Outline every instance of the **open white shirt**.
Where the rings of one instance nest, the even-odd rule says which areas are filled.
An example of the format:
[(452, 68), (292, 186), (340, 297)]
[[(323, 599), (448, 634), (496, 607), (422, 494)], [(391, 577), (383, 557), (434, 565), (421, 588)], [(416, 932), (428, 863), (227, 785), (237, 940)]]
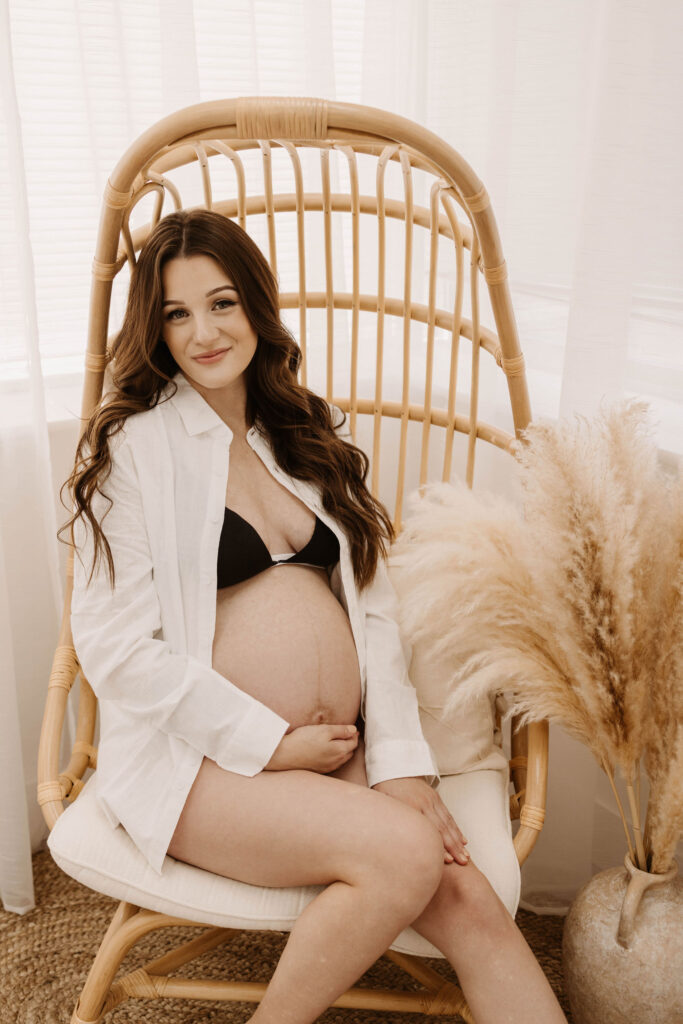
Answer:
[[(167, 399), (174, 387), (167, 385), (157, 407), (130, 416), (111, 442), (112, 474), (100, 485), (114, 505), (96, 493), (91, 508), (110, 545), (117, 578), (112, 592), (104, 554), (87, 586), (93, 559), (93, 531), (79, 518), (73, 527), (76, 546), (71, 622), (74, 645), (84, 675), (99, 699), (100, 739), (96, 777), (97, 795), (113, 828), (121, 823), (154, 870), (159, 873), (182, 808), (205, 755), (229, 771), (252, 777), (265, 767), (290, 723), (211, 668), (216, 615), (217, 553), (223, 523), (232, 431), (179, 371), (174, 378), (178, 393)], [(397, 598), (381, 559), (373, 582), (361, 593), (356, 586), (347, 538), (338, 523), (324, 510), (317, 487), (292, 478), (278, 466), (266, 437), (255, 425), (246, 438), (276, 480), (301, 499), (338, 536), (341, 558), (330, 574), (330, 587), (348, 614), (359, 661), (368, 785), (398, 776), (425, 776), (432, 786), (439, 781), (436, 760), (421, 731), (416, 692), (407, 674), (407, 654), (397, 626)]]

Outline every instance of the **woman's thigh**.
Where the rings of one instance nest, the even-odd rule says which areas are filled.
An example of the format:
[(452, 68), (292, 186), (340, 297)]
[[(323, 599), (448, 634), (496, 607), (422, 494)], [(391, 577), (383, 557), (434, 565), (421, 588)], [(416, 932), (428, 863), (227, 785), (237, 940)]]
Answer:
[(414, 861), (428, 863), (434, 854), (437, 831), (417, 810), (363, 785), (364, 767), (347, 761), (347, 779), (304, 770), (264, 771), (250, 777), (227, 771), (205, 757), (190, 791), (167, 852), (172, 857), (228, 877), (258, 885), (287, 886), (330, 883), (340, 879), (351, 882), (362, 880), (369, 864), (376, 870), (380, 865), (395, 866), (395, 851), (400, 848)]

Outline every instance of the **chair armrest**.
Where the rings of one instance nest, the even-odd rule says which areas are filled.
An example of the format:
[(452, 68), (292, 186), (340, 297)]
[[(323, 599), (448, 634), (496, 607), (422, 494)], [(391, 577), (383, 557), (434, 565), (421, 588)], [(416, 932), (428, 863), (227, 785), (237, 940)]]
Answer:
[(547, 790), (548, 750), (549, 725), (547, 721), (530, 723), (526, 728), (527, 763), (525, 768), (526, 776), (526, 785), (520, 813), (520, 826), (514, 838), (514, 847), (521, 867), (533, 848), (544, 822)]

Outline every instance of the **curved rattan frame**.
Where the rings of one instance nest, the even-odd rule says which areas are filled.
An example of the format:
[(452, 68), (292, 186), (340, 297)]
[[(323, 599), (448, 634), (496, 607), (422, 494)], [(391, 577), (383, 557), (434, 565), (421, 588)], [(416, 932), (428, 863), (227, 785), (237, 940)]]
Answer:
[[(314, 99), (251, 97), (202, 103), (182, 109), (154, 124), (126, 150), (106, 184), (93, 270), (82, 414), (84, 423), (101, 398), (107, 359), (107, 332), (113, 279), (126, 261), (133, 261), (145, 236), (161, 215), (165, 194), (178, 209), (183, 203), (167, 173), (195, 159), (202, 175), (205, 205), (236, 218), (243, 227), (249, 215), (259, 211), (267, 216), (271, 265), (276, 269), (275, 216), (285, 209), (296, 213), (301, 246), (301, 226), (307, 210), (320, 210), (328, 223), (333, 210), (349, 211), (354, 224), (354, 264), (352, 292), (336, 294), (331, 286), (329, 238), (326, 234), (327, 291), (307, 292), (303, 254), (299, 258), (299, 291), (281, 295), (282, 307), (300, 308), (301, 343), (305, 353), (306, 308), (327, 308), (330, 359), (332, 308), (347, 308), (352, 312), (352, 352), (356, 351), (360, 310), (378, 313), (377, 376), (381, 380), (381, 337), (384, 316), (402, 316), (406, 325), (419, 320), (428, 326), (428, 358), (435, 327), (453, 328), (453, 338), (469, 337), (473, 348), (470, 416), (455, 415), (453, 383), (447, 409), (433, 409), (427, 391), (423, 405), (410, 403), (406, 386), (400, 402), (383, 401), (379, 383), (373, 400), (357, 398), (353, 375), (348, 397), (332, 395), (332, 374), (327, 375), (327, 396), (348, 412), (354, 438), (357, 415), (373, 415), (373, 487), (376, 491), (379, 460), (379, 427), (386, 416), (401, 419), (402, 445), (395, 520), (399, 527), (407, 424), (413, 419), (423, 423), (420, 480), (425, 478), (430, 429), (436, 425), (449, 430), (448, 453), (456, 430), (469, 435), (467, 477), (471, 485), (476, 442), (485, 441), (507, 450), (513, 438), (502, 429), (480, 422), (477, 413), (479, 351), (491, 354), (506, 375), (516, 435), (531, 421), (525, 373), (507, 281), (507, 270), (489, 196), (468, 162), (439, 137), (403, 117), (365, 106)], [(166, 977), (167, 973), (226, 940), (233, 931), (172, 917), (122, 902), (114, 915), (74, 1011), (73, 1024), (93, 1024), (126, 998), (178, 997), (259, 1002), (266, 987), (263, 983), (217, 982)], [(470, 249), (472, 278), (484, 275), (496, 324), (496, 333), (479, 325), (477, 287), (472, 286), (472, 322), (462, 320), (457, 306), (452, 314), (436, 308), (432, 285), (427, 306), (412, 303), (409, 292), (402, 302), (384, 296), (382, 281), (384, 253), (380, 242), (378, 294), (360, 294), (357, 271), (357, 225), (360, 214), (376, 215), (382, 236), (384, 218), (400, 218), (406, 226), (406, 251), (411, 250), (413, 225), (430, 226), (434, 259), (434, 236), (452, 237), (458, 252), (458, 296), (462, 299), (462, 249)], [(49, 828), (83, 787), (86, 770), (96, 768), (95, 731), (97, 700), (87, 681), (81, 674), (76, 738), (67, 767), (59, 771), (59, 748), (68, 697), (80, 669), (69, 628), (74, 558), (70, 551), (62, 623), (49, 681), (38, 758), (38, 799)], [(510, 771), (515, 792), (510, 797), (510, 816), (521, 820), (513, 842), (520, 865), (527, 858), (543, 825), (548, 761), (548, 723), (536, 723), (514, 732), (518, 722), (512, 720)], [(473, 1019), (461, 991), (418, 958), (389, 950), (384, 954), (423, 984), (421, 993), (383, 992), (352, 987), (334, 1006), (439, 1014), (460, 1013), (467, 1022)], [(141, 936), (156, 928), (194, 924), (204, 932), (176, 950), (113, 982), (122, 958)], [(236, 197), (214, 203), (209, 165), (211, 152), (228, 157), (235, 169)], [(295, 193), (275, 196), (269, 176), (271, 149), (275, 145), (286, 148), (295, 171)], [(296, 147), (319, 146), (323, 168), (321, 194), (304, 192)], [(264, 196), (246, 195), (240, 153), (258, 145), (264, 160)], [(332, 194), (325, 168), (327, 147), (338, 149), (349, 159), (350, 194)], [(378, 156), (377, 196), (359, 195), (355, 153)], [(406, 187), (404, 203), (383, 197), (383, 169), (391, 159), (400, 162)], [(410, 183), (412, 167), (435, 175), (429, 209), (414, 207)], [(151, 225), (130, 231), (130, 210), (149, 192), (158, 194)], [(467, 224), (457, 220), (455, 205), (467, 216)]]

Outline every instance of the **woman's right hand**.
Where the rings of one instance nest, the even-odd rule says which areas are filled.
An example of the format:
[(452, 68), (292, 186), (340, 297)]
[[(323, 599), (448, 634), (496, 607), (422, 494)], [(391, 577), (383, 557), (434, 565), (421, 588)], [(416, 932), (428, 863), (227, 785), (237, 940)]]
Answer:
[(266, 765), (265, 770), (305, 769), (324, 774), (331, 772), (345, 764), (352, 756), (358, 744), (359, 734), (355, 725), (333, 724), (317, 724), (297, 727), (285, 734)]

